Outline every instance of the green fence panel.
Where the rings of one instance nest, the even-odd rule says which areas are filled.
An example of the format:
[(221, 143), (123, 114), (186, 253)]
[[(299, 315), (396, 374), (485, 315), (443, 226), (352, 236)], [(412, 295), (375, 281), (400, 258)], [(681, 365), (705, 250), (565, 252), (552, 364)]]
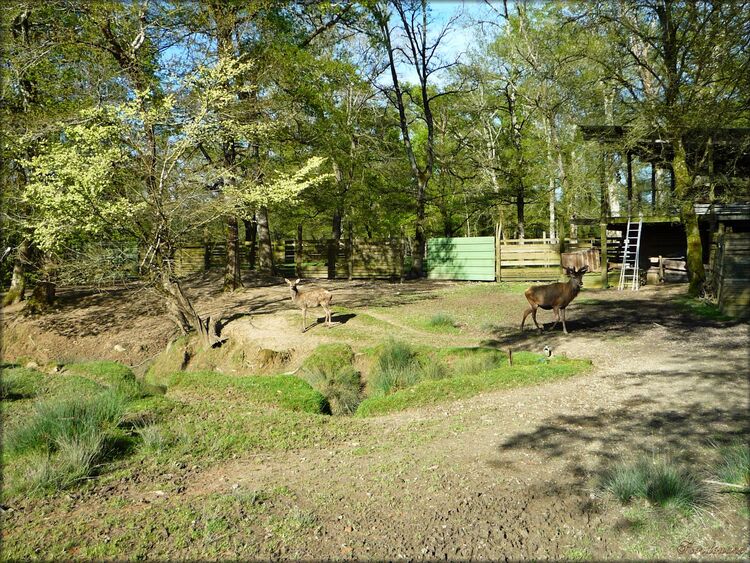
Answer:
[(493, 236), (485, 237), (437, 238), (428, 239), (427, 248), (426, 271), (429, 279), (442, 279), (484, 281), (495, 281), (495, 240)]

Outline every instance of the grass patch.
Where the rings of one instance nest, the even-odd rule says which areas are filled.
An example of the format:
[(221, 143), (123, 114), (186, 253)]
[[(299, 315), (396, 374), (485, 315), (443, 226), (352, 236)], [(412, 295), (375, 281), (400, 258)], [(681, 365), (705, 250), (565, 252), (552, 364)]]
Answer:
[(449, 375), (447, 370), (438, 357), (429, 357), (425, 351), (419, 350), (404, 342), (395, 340), (391, 338), (375, 352), (376, 356), (375, 363), (368, 379), (368, 396), (373, 397), (383, 397), (396, 391), (411, 387), (421, 381), (441, 379)]
[(33, 397), (43, 391), (44, 381), (45, 377), (43, 373), (33, 369), (17, 367), (3, 368), (0, 374), (0, 399), (5, 400), (14, 400)]
[(460, 375), (434, 380), (424, 380), (409, 388), (401, 389), (386, 396), (373, 396), (363, 401), (356, 412), (357, 416), (371, 416), (403, 410), (409, 408), (464, 398), (488, 391), (540, 383), (574, 375), (588, 369), (591, 365), (589, 361), (559, 358), (548, 361), (538, 355), (520, 352), (514, 355), (514, 366), (499, 367), (481, 373)]
[(15, 464), (9, 480), (9, 490), (14, 493), (66, 488), (92, 474), (96, 466), (108, 453), (108, 449), (115, 446), (120, 434), (117, 429), (125, 408), (125, 398), (115, 391), (109, 390), (92, 397), (59, 398), (37, 403), (30, 419), (8, 433), (5, 443), (5, 457), (11, 459), (21, 457), (20, 463)]
[(428, 329), (440, 330), (456, 331), (456, 321), (451, 316), (446, 313), (441, 312), (433, 315), (427, 320), (425, 324)]
[(732, 317), (728, 316), (721, 311), (718, 305), (704, 299), (696, 298), (684, 295), (675, 297), (674, 301), (680, 309), (709, 320), (722, 321), (727, 321), (732, 320)]
[(295, 376), (289, 375), (265, 376), (229, 376), (213, 372), (177, 372), (170, 377), (169, 386), (170, 392), (197, 392), (204, 396), (225, 395), (228, 391), (240, 394), (246, 399), (256, 404), (281, 408), (285, 410), (320, 414), (328, 411), (325, 397), (319, 392), (315, 390), (305, 381)]
[(690, 511), (706, 501), (706, 493), (698, 478), (688, 470), (670, 463), (662, 461), (651, 461), (643, 459), (633, 464), (620, 465), (612, 469), (604, 478), (603, 487), (610, 492), (624, 504), (630, 503), (633, 499), (642, 498), (657, 506), (664, 507), (674, 507), (684, 511)]
[[(302, 367), (301, 377), (325, 397), (329, 405), (331, 414), (338, 415), (348, 415), (354, 413), (362, 398), (362, 382), (360, 374), (352, 364), (354, 355), (349, 345), (321, 345), (305, 362)], [(331, 353), (326, 355), (321, 349), (331, 349)]]
[(105, 387), (111, 388), (116, 390), (121, 394), (129, 398), (135, 398), (140, 397), (146, 394), (130, 369), (126, 366), (117, 362), (111, 361), (91, 361), (69, 364), (66, 367), (71, 374), (82, 376), (96, 382)]
[(737, 443), (720, 450), (721, 459), (717, 474), (720, 481), (735, 484), (750, 489), (750, 447), (744, 443)]

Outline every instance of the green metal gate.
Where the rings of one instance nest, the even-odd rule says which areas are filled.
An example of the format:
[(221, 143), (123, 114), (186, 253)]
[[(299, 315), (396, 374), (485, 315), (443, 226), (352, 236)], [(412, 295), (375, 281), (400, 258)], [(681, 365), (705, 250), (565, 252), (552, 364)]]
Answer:
[(489, 236), (487, 237), (432, 238), (427, 241), (426, 271), (428, 279), (442, 279), (484, 281), (495, 281), (495, 237)]

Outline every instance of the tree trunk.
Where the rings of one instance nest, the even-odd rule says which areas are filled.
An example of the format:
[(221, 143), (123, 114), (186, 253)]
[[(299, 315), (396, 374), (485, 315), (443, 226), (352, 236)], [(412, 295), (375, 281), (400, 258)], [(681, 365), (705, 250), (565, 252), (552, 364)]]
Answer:
[(25, 299), (26, 281), (26, 273), (27, 265), (30, 264), (31, 256), (31, 245), (29, 240), (23, 239), (17, 248), (16, 257), (13, 269), (10, 288), (4, 299), (4, 304), (7, 305), (20, 302)]
[(698, 296), (706, 280), (706, 276), (703, 261), (703, 250), (698, 221), (694, 208), (693, 193), (692, 194), (693, 182), (687, 167), (685, 149), (680, 137), (672, 144), (675, 148), (673, 162), (673, 169), (675, 185), (675, 195), (679, 198), (681, 219), (685, 227), (687, 256), (686, 257), (689, 282), (689, 295)]
[(243, 223), (245, 231), (245, 239), (248, 255), (248, 262), (250, 271), (255, 269), (256, 250), (257, 232), (257, 222), (254, 214), (252, 220), (243, 219)]
[(424, 227), (425, 213), (426, 195), (427, 179), (420, 178), (418, 182), (417, 199), (417, 208), (415, 230), (415, 253), (412, 265), (411, 274), (414, 277), (421, 277), (423, 273), (424, 259), (426, 244), (426, 239)]
[(257, 214), (258, 238), (258, 269), (262, 274), (273, 275), (273, 254), (268, 215), (268, 207), (262, 206)]
[(516, 206), (518, 238), (522, 245), (525, 238), (525, 198), (523, 184), (518, 189), (516, 200)]
[(226, 261), (223, 287), (223, 291), (233, 291), (242, 285), (240, 275), (239, 231), (238, 222), (236, 215), (231, 215), (226, 217)]
[(332, 229), (331, 233), (334, 240), (338, 242), (342, 236), (342, 222), (343, 210), (337, 206), (334, 211), (332, 219)]

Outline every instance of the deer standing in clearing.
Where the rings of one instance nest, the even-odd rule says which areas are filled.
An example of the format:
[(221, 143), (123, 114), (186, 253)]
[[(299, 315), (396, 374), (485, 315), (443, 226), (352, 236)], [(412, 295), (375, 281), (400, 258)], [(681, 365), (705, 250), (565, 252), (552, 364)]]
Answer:
[(331, 312), (330, 305), (332, 298), (331, 292), (318, 287), (312, 286), (302, 289), (298, 287), (300, 279), (292, 282), (284, 277), (285, 282), (289, 284), (292, 302), (298, 306), (303, 312), (302, 329), (303, 334), (306, 330), (306, 314), (308, 308), (314, 308), (320, 306), (324, 309), (326, 316), (325, 324), (330, 327), (331, 325)]
[(530, 312), (537, 328), (542, 332), (543, 328), (539, 326), (536, 318), (537, 308), (541, 308), (545, 310), (551, 310), (555, 313), (556, 319), (550, 331), (554, 329), (558, 321), (562, 320), (563, 332), (568, 334), (565, 322), (565, 309), (579, 293), (583, 283), (583, 276), (588, 270), (588, 266), (584, 265), (580, 270), (565, 268), (566, 273), (570, 276), (569, 282), (560, 282), (538, 286), (532, 286), (525, 291), (525, 296), (531, 306), (524, 313), (520, 329), (523, 331), (525, 321)]

